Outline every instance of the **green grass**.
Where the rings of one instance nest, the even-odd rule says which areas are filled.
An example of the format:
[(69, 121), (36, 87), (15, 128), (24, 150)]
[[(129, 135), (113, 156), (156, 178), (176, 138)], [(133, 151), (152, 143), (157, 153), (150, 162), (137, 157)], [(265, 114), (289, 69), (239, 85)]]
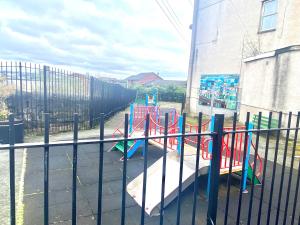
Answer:
[[(186, 122), (192, 125), (198, 125), (198, 117), (195, 117), (187, 115), (186, 120)], [(232, 127), (233, 123), (233, 119), (231, 118), (225, 118), (224, 125), (224, 126), (228, 127)], [(205, 122), (209, 120), (210, 118), (211, 117), (207, 115), (203, 115), (202, 121)], [(237, 126), (241, 126), (244, 124), (239, 122), (238, 121)]]

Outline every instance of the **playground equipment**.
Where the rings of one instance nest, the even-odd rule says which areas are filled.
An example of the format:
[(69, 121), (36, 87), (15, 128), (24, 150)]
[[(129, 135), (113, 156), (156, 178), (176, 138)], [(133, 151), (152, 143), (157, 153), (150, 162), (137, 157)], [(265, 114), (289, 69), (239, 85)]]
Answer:
[[(163, 126), (164, 110), (157, 106), (150, 106), (130, 105), (129, 137), (139, 137), (144, 135), (144, 127), (146, 115), (149, 114), (149, 136), (163, 135), (165, 127)], [(179, 171), (180, 166), (181, 142), (181, 138), (169, 137), (167, 144), (167, 154), (165, 190), (165, 207), (178, 195), (179, 173), (174, 173), (174, 171)], [(244, 173), (243, 190), (246, 191), (247, 178), (252, 183), (253, 166), (250, 162), (250, 151), (254, 146), (252, 143), (252, 134), (250, 131), (246, 140), (243, 133), (237, 132), (235, 138), (232, 167), (232, 172), (241, 175)], [(163, 156), (147, 169), (147, 179), (146, 202), (145, 211), (150, 215), (154, 215), (159, 212), (161, 188), (161, 180)], [(197, 137), (185, 137), (184, 150), (183, 175), (182, 180), (182, 190), (188, 187), (194, 180), (196, 163), (196, 149)], [(208, 174), (210, 177), (210, 161), (212, 157), (212, 141), (210, 137), (203, 136), (201, 140), (200, 161), (198, 170), (200, 175)], [(220, 175), (229, 173), (231, 149), (231, 139), (230, 135), (223, 136), (220, 164)], [(127, 191), (135, 200), (140, 205), (142, 205), (143, 173), (142, 173), (127, 185)], [(182, 133), (181, 129), (183, 120), (181, 116), (177, 113), (175, 109), (168, 109), (169, 115), (168, 134)], [(128, 148), (127, 155), (130, 159), (138, 149), (144, 146), (144, 140), (139, 140), (135, 141), (128, 141)], [(201, 132), (213, 131), (213, 127), (214, 117), (210, 120), (202, 124)], [(259, 178), (262, 168), (262, 160), (258, 155), (258, 171), (254, 177), (254, 184), (260, 184)], [(163, 150), (163, 138), (156, 138), (154, 139), (149, 139), (149, 143)], [(186, 132), (191, 133), (198, 133), (198, 126), (193, 125), (186, 123)], [(245, 162), (245, 170), (242, 172), (243, 150), (245, 141), (248, 147)], [(112, 149), (124, 152), (124, 142), (119, 142), (114, 145)], [(114, 132), (113, 136), (124, 135), (119, 128)], [(236, 129), (239, 130), (245, 130), (244, 125)], [(225, 127), (224, 131), (233, 129), (229, 127)], [(251, 123), (248, 128), (254, 128)]]
[(145, 106), (158, 106), (158, 91), (159, 90), (155, 89), (152, 92), (152, 94), (145, 94), (145, 99), (136, 97), (135, 103), (144, 105)]
[(154, 91), (152, 95), (150, 95), (146, 94), (145, 103), (146, 106), (152, 105), (153, 106), (157, 106), (158, 102), (158, 94), (156, 89), (155, 93)]

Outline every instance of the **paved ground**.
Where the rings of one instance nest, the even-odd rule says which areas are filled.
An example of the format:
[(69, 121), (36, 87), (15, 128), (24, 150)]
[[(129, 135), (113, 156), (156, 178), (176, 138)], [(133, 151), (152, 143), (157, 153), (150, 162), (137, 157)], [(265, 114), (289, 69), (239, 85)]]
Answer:
[[(16, 151), (16, 171), (17, 204), (18, 219), (22, 225), (22, 218), (26, 225), (43, 224), (43, 149), (29, 149), (25, 155), (23, 150)], [(71, 213), (72, 151), (71, 147), (50, 148), (50, 180), (49, 207), (50, 223), (55, 224), (70, 224)], [(79, 148), (78, 157), (78, 208), (77, 212), (79, 224), (87, 225), (96, 223), (98, 176), (98, 145), (86, 145)], [(104, 156), (103, 217), (103, 224), (119, 224), (120, 219), (122, 164), (119, 160), (121, 153), (117, 152), (106, 152)], [(1, 210), (0, 225), (9, 224), (9, 194), (8, 165), (8, 152), (1, 152), (0, 159), (1, 166), (0, 171), (1, 192), (0, 201)], [(205, 224), (206, 219), (207, 203), (205, 195), (207, 176), (201, 177), (197, 205), (197, 224)], [(192, 204), (192, 186), (183, 193), (182, 204), (181, 225), (190, 224)], [(127, 196), (126, 224), (132, 225), (139, 224), (141, 210), (130, 196)], [(136, 154), (128, 163), (127, 181), (129, 182), (143, 170), (143, 159), (140, 154)], [(277, 169), (271, 219), (271, 225), (274, 221), (277, 206), (279, 185), (281, 173), (283, 141), (281, 147)], [(235, 179), (232, 185), (229, 224), (234, 224), (237, 208), (239, 179)], [(226, 176), (221, 179), (218, 214), (218, 224), (222, 224), (224, 213), (226, 193)], [(263, 204), (262, 224), (265, 224), (266, 214), (269, 198), (272, 163), (268, 162), (265, 196)], [(110, 135), (115, 128), (123, 125), (124, 111), (113, 117), (110, 121), (106, 122), (105, 134)], [(167, 208), (165, 216), (165, 224), (175, 224), (177, 203), (175, 199)], [(245, 225), (248, 211), (248, 200), (249, 194), (243, 194), (243, 200), (242, 215), (240, 223)], [(260, 186), (255, 187), (252, 224), (256, 224), (258, 197), (260, 193)], [(149, 151), (149, 166), (161, 156), (161, 151), (151, 147)], [(286, 168), (281, 208), (281, 220), (285, 202), (287, 187), (287, 181), (289, 168)], [(288, 216), (289, 220), (295, 191), (296, 171), (294, 169)], [(84, 138), (98, 137), (99, 133), (98, 129), (80, 132), (79, 137)], [(53, 135), (49, 140), (64, 140), (72, 138), (72, 131), (58, 135)], [(158, 217), (146, 217), (146, 224), (158, 224)], [(262, 136), (259, 151), (263, 156), (265, 140)], [(273, 160), (274, 140), (271, 141), (269, 158)], [(30, 141), (42, 141), (43, 137), (31, 138)], [(106, 145), (104, 149), (108, 150), (110, 146)], [(299, 208), (295, 217), (299, 217)], [(290, 165), (290, 158), (286, 165)], [(298, 167), (298, 160), (294, 167)], [(23, 211), (22, 202), (24, 203), (24, 213)], [(18, 190), (24, 188), (24, 192)]]
[[(9, 192), (10, 194), (9, 177), (9, 155), (8, 151), (0, 151), (0, 224), (5, 225), (10, 223), (10, 197)], [(23, 193), (23, 181), (25, 170), (26, 150), (16, 150), (15, 155), (16, 162), (15, 163), (15, 168), (16, 196), (16, 201), (17, 207), (16, 205), (17, 220), (22, 222), (23, 209), (22, 205)]]
[[(50, 149), (50, 192), (49, 196), (50, 200), (50, 221), (54, 224), (70, 224), (71, 212), (71, 192), (72, 172), (71, 167), (72, 149), (65, 147)], [(97, 205), (98, 169), (98, 146), (94, 145), (86, 145), (80, 147), (78, 154), (78, 224), (85, 224), (83, 225), (95, 224)], [(42, 224), (43, 214), (43, 156), (42, 149), (29, 150), (27, 156), (27, 167), (25, 176), (24, 197), (25, 212), (24, 217), (25, 224), (36, 225)], [(110, 225), (119, 224), (120, 218), (121, 192), (122, 162), (118, 161), (121, 156), (120, 152), (106, 152), (104, 156), (104, 170), (103, 181), (104, 179), (103, 202), (104, 207), (103, 214), (103, 224), (108, 224)], [(199, 194), (197, 203), (198, 207), (197, 218), (198, 224), (204, 224), (207, 207), (205, 192), (207, 176), (202, 176), (200, 180)], [(126, 220), (129, 225), (139, 224), (140, 212), (140, 208), (128, 194), (126, 206), (127, 208)], [(192, 186), (184, 192), (182, 200), (182, 218), (181, 223), (185, 225), (190, 223), (191, 215)], [(143, 159), (138, 152), (133, 159), (129, 160), (128, 165), (127, 181), (129, 182), (139, 174), (143, 168)], [(229, 224), (233, 224), (236, 214), (238, 195), (239, 179), (234, 179), (232, 187), (231, 197)], [(226, 177), (223, 177), (221, 181), (218, 212), (219, 216), (218, 224), (222, 224), (226, 193)], [(176, 199), (167, 208), (165, 216), (165, 224), (175, 224), (176, 216)], [(262, 224), (265, 224), (268, 194), (270, 191), (270, 182), (272, 165), (269, 163), (268, 167), (266, 194), (263, 206)], [(281, 169), (279, 164), (277, 170), (275, 190), (273, 200), (272, 222), (275, 216), (278, 197), (279, 180)], [(258, 207), (258, 197), (260, 193), (260, 186), (255, 187), (255, 195), (253, 209), (252, 224), (256, 224), (256, 219)], [(244, 224), (247, 217), (248, 209), (248, 200), (249, 194), (243, 194), (244, 199), (242, 210), (242, 217), (240, 223)], [(149, 150), (149, 164), (153, 164), (161, 155), (161, 151), (151, 147)], [(287, 185), (286, 179), (283, 191), (281, 216), (283, 214)], [(158, 217), (146, 217), (146, 224), (158, 224)], [(295, 185), (292, 184), (291, 198), (293, 200)], [(105, 146), (107, 151), (110, 146)], [(293, 184), (295, 180), (295, 173), (293, 179)]]

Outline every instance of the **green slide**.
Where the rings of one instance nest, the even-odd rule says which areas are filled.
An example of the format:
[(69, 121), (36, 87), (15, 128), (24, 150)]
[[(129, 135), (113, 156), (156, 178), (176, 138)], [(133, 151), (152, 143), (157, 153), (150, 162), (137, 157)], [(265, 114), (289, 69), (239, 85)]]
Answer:
[[(249, 164), (247, 174), (247, 180), (251, 182), (252, 184), (253, 170), (252, 168)], [(254, 185), (262, 184), (261, 183), (259, 179), (258, 179), (256, 175), (254, 177)], [(242, 176), (242, 171), (237, 172), (235, 173), (238, 174), (240, 176)]]
[[(116, 149), (122, 152), (123, 154), (124, 152), (124, 141), (119, 141), (114, 147), (114, 149)], [(134, 144), (134, 141), (128, 141), (127, 144), (129, 150)]]
[[(142, 140), (135, 141), (131, 140), (127, 142), (127, 147), (128, 145), (127, 151), (127, 155), (128, 159), (132, 157), (135, 152), (137, 152), (137, 151), (140, 147), (144, 145), (144, 141)], [(122, 152), (123, 154), (124, 152), (124, 141), (121, 141), (117, 143), (113, 148), (114, 149)]]

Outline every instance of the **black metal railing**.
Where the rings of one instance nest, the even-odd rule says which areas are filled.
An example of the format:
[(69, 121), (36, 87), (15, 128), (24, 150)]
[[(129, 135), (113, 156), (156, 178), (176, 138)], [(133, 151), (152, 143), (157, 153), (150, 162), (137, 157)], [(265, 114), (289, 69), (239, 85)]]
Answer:
[(104, 113), (107, 117), (125, 107), (135, 99), (136, 91), (125, 88), (118, 84), (108, 83), (98, 78), (91, 76), (46, 66), (28, 63), (14, 62), (0, 62), (0, 78), (4, 79), (7, 86), (11, 87), (12, 93), (7, 101), (9, 110), (15, 114), (16, 119), (24, 121), (25, 129), (31, 132), (43, 133), (44, 126), (43, 119), (43, 113), (50, 113), (50, 124), (49, 133), (56, 133), (73, 129), (73, 113), (76, 112), (79, 116), (78, 129), (88, 129), (93, 127), (97, 124), (100, 114)]
[[(77, 171), (77, 146), (99, 144), (99, 164), (97, 220), (97, 225), (102, 224), (103, 192), (104, 144), (123, 141), (124, 147), (122, 186), (121, 213), (120, 217), (121, 224), (125, 225), (126, 209), (126, 192), (128, 160), (127, 153), (127, 142), (134, 140), (143, 140), (145, 144), (143, 163), (142, 201), (140, 219), (140, 224), (145, 224), (145, 207), (147, 183), (148, 153), (148, 141), (160, 138), (164, 140), (163, 147), (163, 161), (161, 178), (162, 183), (159, 224), (164, 224), (164, 216), (168, 208), (164, 204), (167, 156), (167, 139), (176, 137), (181, 139), (181, 152), (179, 160), (180, 166), (179, 171), (173, 171), (179, 173), (179, 179), (177, 197), (176, 220), (177, 225), (181, 224), (182, 183), (184, 157), (185, 137), (197, 137), (197, 143), (195, 147), (195, 155), (196, 159), (192, 201), (190, 202), (192, 209), (189, 215), (183, 215), (190, 218), (188, 223), (194, 225), (201, 215), (197, 215), (196, 204), (200, 200), (197, 196), (199, 187), (198, 172), (199, 164), (203, 163), (201, 156), (201, 151), (203, 147), (200, 143), (202, 138), (207, 137), (212, 138), (212, 150), (209, 181), (210, 185), (207, 207), (206, 224), (240, 224), (241, 222), (249, 224), (293, 224), (299, 220), (299, 209), (297, 205), (300, 174), (300, 160), (296, 171), (294, 171), (295, 157), (298, 138), (300, 112), (296, 118), (296, 124), (292, 128), (292, 113), (289, 113), (287, 128), (281, 127), (282, 121), (282, 113), (279, 113), (279, 119), (278, 128), (271, 128), (272, 113), (269, 114), (269, 129), (260, 129), (262, 114), (259, 112), (258, 127), (254, 129), (247, 129), (250, 122), (250, 112), (247, 116), (245, 129), (237, 129), (237, 114), (234, 113), (232, 130), (224, 129), (224, 115), (215, 115), (214, 132), (201, 132), (202, 113), (199, 113), (198, 122), (198, 133), (185, 133), (185, 114), (183, 114), (182, 133), (168, 134), (168, 113), (165, 114), (165, 128), (164, 135), (156, 136), (149, 136), (149, 114), (145, 121), (145, 135), (138, 137), (130, 137), (128, 133), (128, 114), (125, 115), (124, 128), (124, 136), (119, 138), (104, 138), (104, 114), (101, 114), (99, 121), (100, 127), (100, 138), (84, 140), (78, 139), (79, 116), (76, 112), (73, 117), (74, 136), (73, 140), (49, 142), (50, 114), (45, 113), (45, 122), (44, 143), (29, 143), (13, 144), (14, 126), (14, 116), (10, 114), (10, 143), (6, 145), (0, 145), (0, 151), (9, 150), (10, 182), (10, 216), (12, 225), (16, 224), (15, 193), (15, 150), (24, 148), (31, 149), (40, 147), (44, 148), (44, 224), (49, 224), (49, 149), (60, 146), (72, 146), (73, 150), (72, 171), (72, 217), (72, 224), (76, 225), (77, 205), (76, 197), (77, 189), (76, 183)], [(248, 194), (244, 194), (243, 185), (244, 173), (240, 176), (238, 187), (234, 181), (233, 166), (235, 135), (239, 133), (244, 134), (244, 140), (248, 140), (249, 132), (255, 135), (254, 153), (252, 157), (254, 162), (251, 166), (253, 171)], [(231, 136), (228, 173), (225, 186), (226, 190), (225, 204), (219, 205), (220, 198), (219, 194), (221, 182), (220, 175), (220, 160), (222, 156), (223, 138), (226, 134)], [(257, 173), (258, 155), (264, 151), (261, 185), (255, 186), (253, 181)], [(283, 142), (283, 156), (280, 176), (275, 177), (278, 164), (278, 154), (280, 147), (280, 142)], [(269, 160), (271, 134), (276, 131), (275, 146), (273, 150), (274, 158)], [(242, 159), (242, 171), (246, 170), (245, 165), (248, 141), (244, 141), (244, 149)], [(278, 191), (278, 199), (275, 205), (273, 199), (275, 191)], [(267, 172), (271, 178), (271, 185), (266, 185)], [(231, 205), (231, 199), (237, 197), (238, 203)], [(293, 132), (292, 147), (288, 147)], [(262, 147), (258, 145), (264, 140), (266, 144)], [(272, 211), (277, 213), (271, 219)], [(287, 160), (290, 160), (289, 168), (287, 168)], [(293, 196), (290, 200), (291, 190), (293, 189)], [(248, 215), (242, 217), (242, 211)], [(264, 198), (267, 192), (269, 198)], [(280, 181), (275, 183), (275, 178)], [(253, 210), (258, 210), (254, 215)], [(291, 155), (287, 156), (289, 150)], [(255, 203), (256, 207), (252, 208)]]

